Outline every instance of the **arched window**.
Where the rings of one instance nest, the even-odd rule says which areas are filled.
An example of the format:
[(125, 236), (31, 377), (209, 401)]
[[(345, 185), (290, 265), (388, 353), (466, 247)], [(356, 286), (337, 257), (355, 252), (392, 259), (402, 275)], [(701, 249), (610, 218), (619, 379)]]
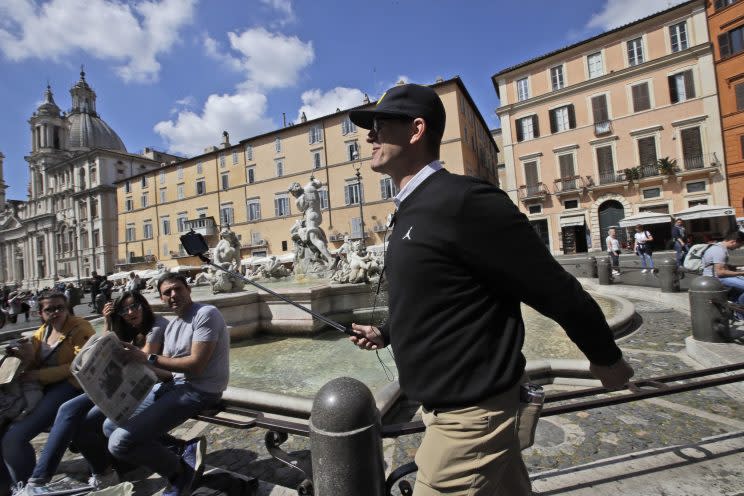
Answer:
[(79, 181), (80, 189), (86, 189), (85, 171), (84, 168), (80, 168), (82, 169), (79, 169)]
[(92, 167), (90, 170), (90, 181), (92, 187), (97, 181), (97, 171), (95, 167)]

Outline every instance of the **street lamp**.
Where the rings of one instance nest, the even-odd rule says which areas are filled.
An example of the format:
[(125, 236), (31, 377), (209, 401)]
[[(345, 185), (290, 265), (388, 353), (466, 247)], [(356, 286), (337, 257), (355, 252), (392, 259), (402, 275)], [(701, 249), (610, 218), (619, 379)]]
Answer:
[(366, 247), (365, 238), (364, 223), (363, 212), (363, 200), (361, 180), (361, 175), (360, 171), (362, 164), (361, 158), (358, 149), (354, 153), (354, 157), (357, 161), (353, 166), (356, 172), (355, 174), (357, 179), (357, 185), (359, 197), (359, 203), (361, 230), (361, 247), (364, 248)]

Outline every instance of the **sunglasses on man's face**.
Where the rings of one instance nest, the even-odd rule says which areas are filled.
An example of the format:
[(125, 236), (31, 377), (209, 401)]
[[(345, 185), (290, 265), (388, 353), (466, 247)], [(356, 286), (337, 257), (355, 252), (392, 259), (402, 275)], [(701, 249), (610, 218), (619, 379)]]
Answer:
[(394, 117), (380, 118), (382, 117), (377, 117), (373, 119), (373, 125), (372, 130), (376, 135), (385, 127), (391, 122), (395, 121), (400, 122), (406, 122), (412, 120), (411, 118), (405, 117), (396, 118)]
[(42, 311), (44, 314), (51, 315), (55, 313), (65, 311), (67, 306), (63, 305), (57, 305), (55, 306), (50, 306), (43, 309)]

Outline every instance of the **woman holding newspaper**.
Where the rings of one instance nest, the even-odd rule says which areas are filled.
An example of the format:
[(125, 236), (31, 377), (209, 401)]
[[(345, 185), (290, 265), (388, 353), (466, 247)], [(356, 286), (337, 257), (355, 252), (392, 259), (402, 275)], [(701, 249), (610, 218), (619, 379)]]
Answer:
[[(102, 427), (105, 417), (101, 411), (86, 394), (82, 393), (62, 405), (59, 409), (47, 442), (26, 486), (18, 493), (24, 495), (47, 494), (50, 490), (46, 487), (54, 474), (69, 444), (73, 441), (90, 466), (92, 474), (88, 482), (90, 486), (97, 489), (118, 483), (118, 477), (111, 467), (111, 459), (107, 447), (107, 440), (102, 431)], [(162, 348), (164, 330), (169, 321), (163, 317), (155, 315), (144, 297), (138, 292), (126, 291), (114, 302), (106, 302), (102, 312), (105, 318), (104, 332), (114, 332), (121, 341), (137, 345), (147, 353), (159, 353)], [(170, 372), (156, 371), (161, 380), (171, 379)]]
[[(70, 364), (76, 355), (87, 341), (95, 332), (89, 322), (83, 319), (70, 315), (66, 297), (61, 293), (43, 293), (38, 302), (43, 323), (31, 338), (30, 356), (21, 358), (27, 364), (20, 378), (23, 382), (37, 382), (43, 387), (43, 397), (28, 415), (11, 423), (2, 435), (2, 463), (0, 463), (0, 494), (7, 494), (12, 483), (18, 489), (29, 477), (34, 467), (35, 453), (30, 441), (52, 424), (59, 407), (68, 400), (80, 394), (80, 388), (70, 371)], [(13, 354), (13, 348), (8, 351)]]

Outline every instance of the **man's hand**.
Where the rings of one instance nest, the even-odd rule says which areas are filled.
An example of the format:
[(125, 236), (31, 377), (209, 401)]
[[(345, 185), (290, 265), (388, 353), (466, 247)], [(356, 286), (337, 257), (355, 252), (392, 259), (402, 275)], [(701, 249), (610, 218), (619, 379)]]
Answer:
[(598, 379), (602, 382), (603, 387), (611, 390), (615, 389), (619, 389), (626, 385), (630, 379), (635, 374), (633, 369), (622, 357), (613, 364), (608, 366), (603, 366), (594, 364), (590, 364), (590, 372)]
[(124, 361), (128, 362), (143, 363), (147, 363), (147, 359), (148, 355), (142, 351), (137, 347), (128, 343), (121, 343), (123, 350), (119, 351), (119, 357)]
[(359, 347), (366, 350), (374, 350), (381, 349), (385, 347), (384, 341), (381, 333), (378, 328), (370, 325), (359, 325), (352, 322), (352, 329), (364, 337), (352, 336), (348, 339)]

